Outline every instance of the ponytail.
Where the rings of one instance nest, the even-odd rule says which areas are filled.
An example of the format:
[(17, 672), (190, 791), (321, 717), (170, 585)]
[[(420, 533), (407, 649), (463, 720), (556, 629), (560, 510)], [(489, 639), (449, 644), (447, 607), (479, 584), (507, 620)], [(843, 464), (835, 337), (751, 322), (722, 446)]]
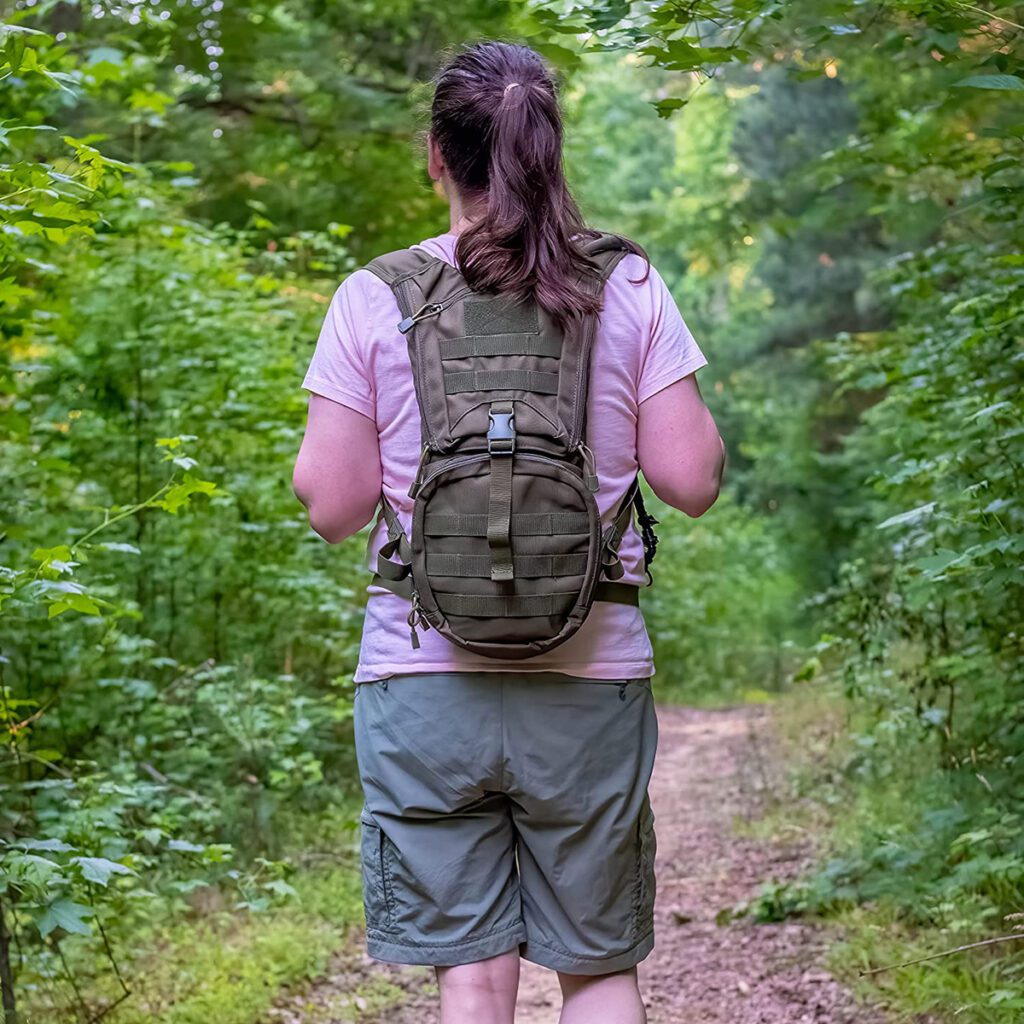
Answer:
[(541, 57), (528, 47), (490, 41), (464, 49), (438, 75), (432, 109), (431, 130), (454, 184), (465, 198), (480, 200), (485, 213), (459, 236), (455, 254), (466, 282), (477, 291), (503, 293), (522, 301), (532, 296), (562, 328), (600, 311), (600, 298), (582, 283), (590, 265), (580, 245), (598, 233), (588, 229), (566, 183), (562, 157), (563, 131), (554, 81)]

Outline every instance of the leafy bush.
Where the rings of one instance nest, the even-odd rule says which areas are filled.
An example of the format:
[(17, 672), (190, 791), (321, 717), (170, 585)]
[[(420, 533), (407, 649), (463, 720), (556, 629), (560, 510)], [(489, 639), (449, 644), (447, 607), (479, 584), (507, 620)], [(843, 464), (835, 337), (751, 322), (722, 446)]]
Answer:
[(772, 523), (746, 510), (726, 494), (708, 516), (694, 522), (651, 501), (651, 512), (660, 519), (658, 557), (653, 567), (656, 582), (643, 604), (649, 629), (654, 641), (660, 697), (702, 703), (754, 696), (781, 688), (795, 669), (800, 587)]

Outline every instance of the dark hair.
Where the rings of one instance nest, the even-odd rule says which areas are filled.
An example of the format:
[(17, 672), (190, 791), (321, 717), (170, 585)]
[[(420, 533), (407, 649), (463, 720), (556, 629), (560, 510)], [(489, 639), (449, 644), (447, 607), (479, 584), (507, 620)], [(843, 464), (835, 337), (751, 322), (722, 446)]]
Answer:
[[(463, 197), (485, 201), (486, 213), (459, 236), (455, 255), (467, 283), (477, 291), (504, 293), (521, 300), (532, 296), (562, 327), (600, 309), (601, 299), (580, 282), (590, 265), (579, 244), (599, 233), (587, 228), (565, 180), (562, 149), (563, 131), (554, 78), (540, 55), (528, 47), (490, 40), (469, 46), (457, 53), (436, 76), (431, 115), (431, 134), (438, 146), (452, 180)], [(631, 250), (647, 259), (640, 247), (628, 242)]]

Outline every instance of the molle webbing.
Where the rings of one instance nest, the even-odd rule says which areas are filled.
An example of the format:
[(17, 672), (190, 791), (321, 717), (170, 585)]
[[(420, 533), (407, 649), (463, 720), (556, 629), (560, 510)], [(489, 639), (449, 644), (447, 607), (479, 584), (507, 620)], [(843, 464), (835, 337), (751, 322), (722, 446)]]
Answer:
[[(514, 513), (511, 517), (511, 535), (516, 536), (548, 536), (585, 533), (589, 527), (585, 513)], [(487, 515), (474, 514), (428, 514), (425, 518), (424, 532), (429, 535), (466, 536), (486, 536)]]
[(559, 387), (559, 374), (543, 371), (512, 369), (503, 370), (484, 370), (448, 373), (444, 374), (444, 387), (446, 395), (468, 392), (497, 391), (508, 391), (513, 390), (543, 394), (557, 394)]
[(506, 356), (518, 355), (557, 358), (561, 355), (562, 339), (537, 335), (491, 335), (489, 336), (471, 336), (449, 339), (442, 339), (439, 346), (440, 357), (444, 361), (477, 357)]
[[(515, 577), (528, 578), (583, 575), (586, 569), (586, 554), (572, 554), (515, 555), (512, 559)], [(438, 553), (428, 552), (426, 556), (427, 572), (433, 576), (450, 576), (487, 578), (490, 574), (490, 559), (486, 556), (452, 553)]]
[(436, 594), (438, 606), (446, 615), (476, 618), (517, 618), (564, 615), (569, 613), (578, 598), (578, 589), (569, 592), (538, 595), (503, 595), (481, 596), (441, 592)]

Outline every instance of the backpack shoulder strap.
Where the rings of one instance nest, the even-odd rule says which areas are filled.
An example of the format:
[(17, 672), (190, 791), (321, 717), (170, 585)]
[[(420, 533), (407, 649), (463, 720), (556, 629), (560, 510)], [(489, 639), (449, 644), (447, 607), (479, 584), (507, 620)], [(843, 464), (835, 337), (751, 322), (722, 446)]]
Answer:
[(446, 261), (425, 252), (421, 249), (411, 247), (380, 255), (361, 268), (371, 272), (391, 288), (403, 317), (397, 326), (404, 335), (415, 323), (416, 311), (431, 303), (445, 302), (455, 294), (466, 290), (466, 282), (457, 269)]
[(443, 262), (421, 250), (410, 247), (393, 251), (374, 258), (364, 267), (393, 288), (402, 282), (439, 263)]
[[(375, 258), (365, 265), (364, 269), (369, 270), (386, 283), (393, 287), (439, 264), (448, 265), (420, 249), (409, 247), (384, 254)], [(631, 251), (627, 242), (622, 236), (608, 232), (599, 232), (583, 242), (582, 249), (597, 271), (598, 287), (602, 287), (622, 258)]]
[(628, 241), (621, 236), (610, 232), (598, 232), (596, 236), (588, 238), (582, 245), (583, 252), (594, 265), (597, 273), (596, 286), (600, 291), (619, 262), (632, 251)]

